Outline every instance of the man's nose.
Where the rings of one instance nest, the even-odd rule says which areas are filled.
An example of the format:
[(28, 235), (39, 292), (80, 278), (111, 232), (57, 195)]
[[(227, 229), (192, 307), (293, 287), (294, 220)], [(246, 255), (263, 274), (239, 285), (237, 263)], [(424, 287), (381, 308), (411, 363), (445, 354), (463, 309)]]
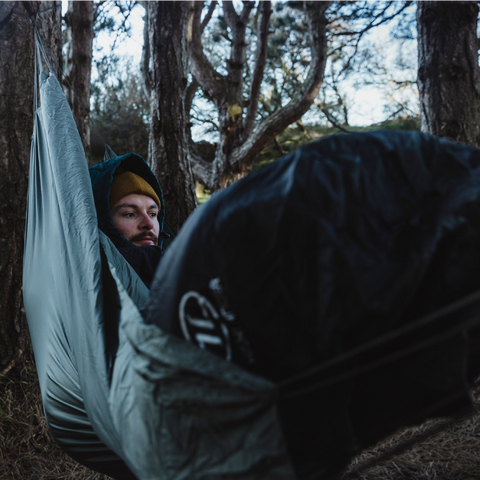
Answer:
[(143, 216), (142, 214), (142, 219), (140, 224), (140, 228), (143, 230), (152, 230), (154, 226), (153, 220), (152, 219), (148, 214), (144, 214)]

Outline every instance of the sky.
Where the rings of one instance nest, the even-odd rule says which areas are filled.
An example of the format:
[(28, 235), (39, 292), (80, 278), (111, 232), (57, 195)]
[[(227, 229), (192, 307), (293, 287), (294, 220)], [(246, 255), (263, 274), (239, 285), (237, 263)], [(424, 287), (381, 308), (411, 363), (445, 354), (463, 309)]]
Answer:
[[(392, 85), (386, 85), (384, 89), (377, 86), (356, 88), (352, 86), (347, 85), (347, 89), (354, 99), (354, 107), (351, 112), (350, 121), (352, 125), (364, 126), (382, 122), (386, 119), (384, 108), (389, 101), (389, 97), (392, 93)], [(385, 63), (392, 73), (397, 79), (408, 77), (412, 79), (416, 79), (417, 54), (416, 47), (416, 41), (412, 40), (408, 45), (402, 45), (404, 48), (404, 56), (407, 56), (412, 66), (412, 71), (405, 71), (399, 72), (395, 66), (393, 61), (397, 58), (398, 52), (399, 44), (390, 41), (389, 36), (390, 31), (388, 26), (379, 26), (370, 33), (368, 40), (372, 41), (379, 52), (383, 57)], [(411, 91), (403, 93), (410, 98), (412, 102), (418, 103), (418, 97), (412, 96)], [(395, 96), (399, 99), (401, 94), (395, 92)]]

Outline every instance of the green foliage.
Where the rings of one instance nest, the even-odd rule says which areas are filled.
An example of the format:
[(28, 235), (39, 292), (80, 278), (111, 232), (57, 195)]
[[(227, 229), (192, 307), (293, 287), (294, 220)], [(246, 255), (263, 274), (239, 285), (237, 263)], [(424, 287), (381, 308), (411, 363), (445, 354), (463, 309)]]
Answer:
[[(104, 83), (100, 81), (92, 83), (92, 117), (101, 135), (106, 143), (110, 145), (117, 155), (133, 152), (138, 154), (147, 160), (148, 152), (149, 120), (149, 105), (140, 84), (140, 76), (138, 72), (132, 72), (128, 66), (125, 73), (114, 81)], [(93, 162), (97, 163), (103, 159), (104, 151), (103, 142), (92, 128), (91, 137), (91, 150)]]
[[(319, 125), (310, 125), (304, 126), (298, 124), (290, 127), (277, 137), (276, 141), (270, 143), (262, 152), (253, 164), (252, 172), (260, 168), (271, 163), (286, 154), (312, 141), (319, 140), (320, 138), (336, 134), (345, 134), (335, 127)], [(349, 132), (363, 132), (379, 130), (420, 130), (420, 123), (418, 118), (414, 117), (406, 117), (401, 119), (392, 120), (364, 127), (348, 127)]]
[(197, 182), (196, 185), (195, 191), (197, 199), (199, 206), (206, 202), (210, 197), (211, 194), (209, 190), (208, 190), (201, 184)]
[[(252, 167), (252, 172), (257, 170), (271, 163), (296, 149), (301, 147), (310, 142), (332, 135), (346, 133), (333, 126), (317, 125), (303, 125), (300, 121), (293, 126), (289, 127), (264, 149), (255, 161)], [(420, 121), (418, 117), (409, 117), (405, 117), (376, 124), (364, 127), (348, 127), (348, 132), (364, 132), (380, 130), (420, 130)], [(203, 185), (197, 183), (196, 189), (198, 204), (204, 204), (210, 197), (210, 192), (203, 187)], [(202, 153), (209, 151), (214, 151), (215, 146), (206, 142), (201, 142)], [(195, 145), (199, 150), (199, 144)]]

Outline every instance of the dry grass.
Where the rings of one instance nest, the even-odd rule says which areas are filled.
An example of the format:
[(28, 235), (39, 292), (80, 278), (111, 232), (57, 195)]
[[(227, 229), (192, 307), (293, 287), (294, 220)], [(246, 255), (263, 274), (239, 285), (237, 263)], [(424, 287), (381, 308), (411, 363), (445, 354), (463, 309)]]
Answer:
[(74, 460), (61, 451), (49, 433), (42, 409), (39, 386), (35, 369), (26, 367), (22, 372), (19, 379), (13, 379), (0, 375), (0, 480), (7, 480), (68, 480), (72, 479), (93, 480), (105, 480), (109, 478), (80, 465)]
[[(20, 380), (0, 377), (0, 480), (59, 480), (81, 479), (86, 480), (106, 480), (110, 478), (94, 472), (80, 465), (61, 451), (52, 438), (48, 431), (41, 407), (40, 394), (35, 370), (26, 368), (22, 373)], [(476, 413), (417, 444), (402, 453), (380, 463), (374, 459), (409, 440), (417, 438), (436, 426), (445, 426), (448, 422), (443, 419), (429, 421), (418, 427), (401, 430), (374, 447), (359, 454), (350, 464), (343, 478), (354, 480), (397, 480), (404, 479), (467, 480), (480, 479), (480, 415)], [(374, 465), (362, 470), (362, 466), (372, 461)], [(477, 407), (480, 408), (480, 392), (477, 392)]]
[[(442, 480), (469, 480), (480, 479), (480, 415), (478, 411), (480, 407), (480, 392), (476, 390), (476, 412), (457, 422), (450, 422), (445, 419), (430, 420), (417, 427), (403, 429), (392, 435), (373, 447), (357, 455), (351, 463), (342, 479), (357, 480), (398, 480), (402, 479), (423, 480), (429, 479)], [(375, 461), (381, 456), (402, 444), (419, 438), (427, 432), (438, 428), (439, 432), (414, 445), (399, 455), (395, 455), (384, 461)], [(374, 464), (366, 469), (361, 468), (367, 464)]]

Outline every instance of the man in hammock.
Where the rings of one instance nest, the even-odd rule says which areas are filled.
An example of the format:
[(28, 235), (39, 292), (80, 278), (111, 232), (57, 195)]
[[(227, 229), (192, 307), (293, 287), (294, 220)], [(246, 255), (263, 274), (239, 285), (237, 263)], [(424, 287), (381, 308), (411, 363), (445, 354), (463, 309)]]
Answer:
[(149, 289), (153, 279), (153, 275), (164, 252), (161, 245), (164, 210), (162, 199), (162, 193), (157, 179), (144, 160), (138, 155), (131, 153), (101, 163), (91, 168), (90, 173), (98, 219), (99, 227), (112, 241), (120, 252), (129, 263)]

